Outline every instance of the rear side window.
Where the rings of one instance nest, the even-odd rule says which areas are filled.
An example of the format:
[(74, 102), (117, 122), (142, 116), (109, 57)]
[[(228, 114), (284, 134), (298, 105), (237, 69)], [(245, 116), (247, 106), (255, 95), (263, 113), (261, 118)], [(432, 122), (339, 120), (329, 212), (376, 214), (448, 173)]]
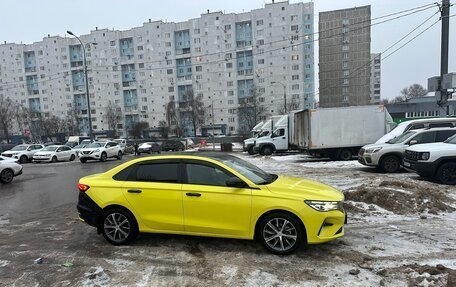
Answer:
[(124, 181), (131, 180), (133, 171), (136, 169), (137, 165), (130, 165), (130, 166), (124, 169), (115, 175), (113, 177), (114, 180), (119, 181)]
[(448, 131), (437, 131), (436, 140), (436, 142), (442, 142), (444, 141), (455, 134), (456, 134), (456, 130), (450, 130)]
[(136, 171), (136, 181), (150, 182), (179, 183), (178, 176), (178, 171), (179, 163), (151, 163), (149, 164), (145, 164), (139, 165)]
[(431, 128), (446, 127), (453, 127), (453, 124), (451, 123), (430, 123), (429, 126)]
[(435, 132), (423, 132), (414, 137), (412, 140), (416, 140), (418, 144), (428, 143), (432, 143), (435, 142)]

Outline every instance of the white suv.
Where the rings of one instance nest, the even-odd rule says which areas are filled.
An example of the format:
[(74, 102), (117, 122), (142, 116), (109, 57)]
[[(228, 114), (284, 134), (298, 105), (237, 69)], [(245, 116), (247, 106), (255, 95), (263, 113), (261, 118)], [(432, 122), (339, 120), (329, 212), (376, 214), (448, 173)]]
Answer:
[(456, 135), (441, 143), (433, 143), (410, 147), (406, 149), (404, 161), (403, 165), (408, 169), (413, 170), (421, 176), (427, 178), (435, 178), (445, 184), (456, 185)]
[(103, 162), (110, 158), (116, 158), (120, 160), (122, 159), (123, 152), (119, 144), (111, 141), (105, 142), (95, 142), (90, 144), (86, 147), (80, 150), (78, 155), (81, 162), (84, 163), (88, 160), (99, 160)]
[(3, 152), (1, 155), (5, 157), (9, 157), (11, 158), (18, 159), (20, 163), (24, 163), (28, 162), (32, 160), (35, 153), (42, 150), (45, 146), (38, 144), (22, 144), (16, 146), (10, 150), (8, 151)]
[(360, 149), (358, 160), (361, 164), (368, 166), (380, 167), (384, 172), (395, 172), (399, 170), (404, 157), (405, 149), (412, 145), (419, 145), (429, 143), (443, 142), (450, 137), (456, 134), (456, 128), (435, 128), (429, 129), (410, 130), (395, 138), (390, 140), (385, 143), (379, 143), (367, 145)]

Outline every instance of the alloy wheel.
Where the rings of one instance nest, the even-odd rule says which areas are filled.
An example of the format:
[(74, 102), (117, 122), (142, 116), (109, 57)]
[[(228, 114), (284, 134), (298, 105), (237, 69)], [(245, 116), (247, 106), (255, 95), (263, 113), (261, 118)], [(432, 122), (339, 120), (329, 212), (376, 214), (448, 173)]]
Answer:
[(109, 239), (116, 243), (121, 243), (127, 239), (130, 234), (131, 230), (131, 225), (128, 219), (123, 214), (119, 213), (111, 213), (105, 218), (103, 227), (106, 235)]
[(10, 170), (8, 169), (6, 169), (2, 171), (0, 175), (0, 182), (5, 183), (9, 183), (13, 180), (14, 176), (13, 172)]
[(287, 251), (293, 248), (296, 244), (298, 235), (297, 230), (293, 223), (283, 218), (273, 218), (267, 222), (264, 226), (263, 231), (263, 238), (266, 244), (272, 249), (276, 251), (281, 252)]

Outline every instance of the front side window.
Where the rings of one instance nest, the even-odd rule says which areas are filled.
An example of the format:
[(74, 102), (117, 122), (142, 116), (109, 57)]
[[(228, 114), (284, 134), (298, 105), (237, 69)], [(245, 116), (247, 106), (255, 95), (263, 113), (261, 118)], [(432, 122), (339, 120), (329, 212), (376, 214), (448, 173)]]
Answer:
[(442, 142), (453, 136), (455, 133), (456, 135), (456, 130), (450, 130), (448, 131), (437, 131), (436, 140), (436, 142)]
[(285, 130), (283, 129), (279, 129), (275, 131), (274, 130), (273, 137), (277, 137), (284, 136), (285, 132)]
[(220, 186), (226, 186), (227, 180), (234, 176), (229, 173), (221, 169), (212, 166), (200, 164), (186, 163), (186, 183), (191, 184), (199, 185)]
[(179, 163), (150, 163), (146, 164), (139, 165), (136, 171), (136, 181), (152, 182), (173, 183), (179, 183), (178, 176), (178, 169)]

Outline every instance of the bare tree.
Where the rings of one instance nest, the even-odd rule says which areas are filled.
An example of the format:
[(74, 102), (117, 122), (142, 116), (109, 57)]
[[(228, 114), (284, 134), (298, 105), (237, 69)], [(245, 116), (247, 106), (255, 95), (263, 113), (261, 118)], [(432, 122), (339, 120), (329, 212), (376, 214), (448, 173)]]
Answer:
[(240, 126), (240, 132), (245, 134), (249, 133), (252, 128), (263, 118), (269, 115), (269, 111), (262, 98), (261, 99), (261, 94), (254, 84), (251, 88), (247, 97), (239, 99), (238, 108), (238, 115)]
[(388, 99), (384, 98), (385, 99), (381, 99), (380, 104), (382, 105), (386, 105), (390, 104), (390, 101)]
[(161, 129), (161, 137), (164, 138), (168, 138), (169, 133), (170, 129), (170, 128), (166, 121), (162, 120), (163, 121), (159, 121), (158, 125)]
[(197, 129), (204, 124), (206, 113), (206, 109), (203, 103), (202, 96), (197, 96), (195, 97), (193, 92), (194, 91), (190, 90), (185, 93), (183, 101), (179, 103), (179, 107), (181, 118), (181, 122), (184, 127), (191, 126), (193, 130), (193, 135), (196, 136)]
[(8, 144), (10, 141), (10, 134), (13, 128), (14, 116), (14, 110), (15, 106), (13, 102), (10, 98), (6, 98), (2, 97), (0, 97), (0, 128), (4, 135)]
[(143, 134), (143, 131), (149, 127), (149, 124), (146, 122), (139, 122), (135, 123), (132, 130), (131, 131), (132, 136), (135, 138), (141, 138)]
[(300, 102), (295, 99), (291, 98), (293, 99), (288, 100), (286, 104), (286, 109), (285, 111), (285, 107), (281, 107), (279, 110), (280, 115), (281, 114), (285, 114), (287, 112), (297, 110), (300, 108)]
[(79, 117), (80, 111), (76, 106), (72, 106), (72, 108), (68, 111), (67, 116), (65, 122), (65, 130), (67, 131), (68, 135), (79, 135), (81, 131), (80, 130), (80, 119)]
[(395, 98), (394, 102), (403, 102), (413, 98), (421, 97), (425, 96), (428, 92), (424, 87), (418, 84), (414, 84), (412, 85), (404, 88), (400, 91), (400, 95)]
[(116, 104), (109, 101), (107, 108), (106, 106), (105, 114), (104, 116), (108, 125), (109, 129), (111, 129), (115, 138), (117, 135), (117, 127), (122, 121), (122, 114), (120, 106)]
[(182, 132), (182, 130), (180, 126), (179, 125), (178, 117), (177, 116), (176, 105), (175, 101), (171, 100), (166, 106), (166, 124), (169, 130), (169, 132), (174, 134), (178, 136), (181, 136)]

